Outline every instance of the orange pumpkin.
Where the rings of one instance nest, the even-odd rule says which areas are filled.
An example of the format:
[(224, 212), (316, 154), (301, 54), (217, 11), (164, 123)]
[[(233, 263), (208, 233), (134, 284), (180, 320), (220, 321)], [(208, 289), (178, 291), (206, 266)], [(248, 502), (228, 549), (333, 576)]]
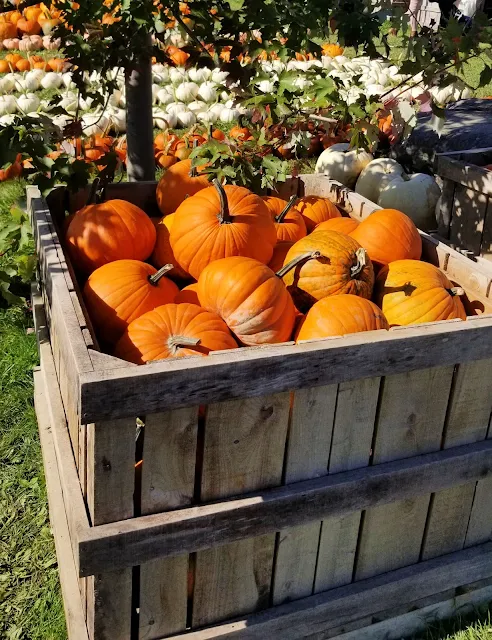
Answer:
[(200, 305), (198, 297), (198, 283), (193, 283), (183, 288), (176, 296), (174, 302), (177, 304), (185, 303), (189, 303), (193, 304)]
[(175, 297), (179, 290), (177, 286), (164, 275), (169, 271), (166, 267), (158, 271), (149, 264), (135, 260), (119, 260), (101, 266), (92, 273), (85, 284), (83, 292), (89, 314), (97, 333), (100, 338), (110, 344), (115, 344), (131, 322), (145, 313), (152, 310), (161, 305), (173, 302)]
[(246, 127), (241, 126), (241, 123), (232, 127), (229, 133), (229, 136), (234, 139), (241, 141), (247, 141), (252, 139), (252, 135), (250, 130)]
[(68, 229), (67, 240), (71, 256), (76, 267), (88, 274), (98, 267), (115, 260), (126, 259), (146, 260), (152, 252), (156, 238), (156, 230), (149, 218), (140, 208), (124, 200), (111, 200), (98, 204), (89, 205), (77, 212)]
[(33, 62), (31, 66), (32, 66), (33, 69), (41, 69), (45, 71), (51, 71), (51, 67), (50, 67), (48, 62), (43, 60), (41, 61), (37, 61)]
[(276, 230), (267, 207), (261, 198), (243, 187), (228, 186), (222, 187), (216, 179), (214, 185), (197, 193), (183, 202), (177, 209), (171, 230), (170, 240), (171, 246), (180, 266), (197, 279), (205, 267), (212, 261), (231, 256), (242, 256), (256, 259), (266, 264), (270, 261), (276, 241)]
[(52, 58), (52, 59), (48, 61), (49, 66), (52, 71), (59, 72), (63, 71), (67, 63), (65, 59), (57, 58)]
[(329, 57), (333, 58), (339, 56), (343, 54), (344, 50), (340, 45), (336, 44), (331, 44), (327, 43), (323, 45), (322, 46), (322, 54)]
[(17, 31), (15, 25), (10, 22), (0, 23), (0, 41), (7, 39), (17, 38)]
[(297, 197), (293, 196), (289, 202), (277, 197), (267, 196), (263, 198), (269, 210), (275, 225), (277, 238), (277, 242), (295, 242), (307, 235), (306, 225), (302, 216), (298, 210), (294, 207)]
[(158, 152), (155, 157), (156, 157), (156, 163), (159, 167), (167, 169), (173, 165), (178, 162), (178, 158), (174, 155), (170, 155), (164, 152)]
[(383, 329), (389, 329), (389, 325), (382, 311), (372, 301), (348, 293), (324, 298), (315, 303), (311, 308), (300, 325), (296, 339), (297, 341), (323, 338), (333, 336), (340, 336), (359, 332)]
[(23, 19), (22, 13), (20, 11), (16, 10), (10, 13), (10, 21), (13, 25), (17, 25), (18, 21), (22, 19)]
[(351, 237), (337, 232), (320, 230), (316, 231), (295, 243), (286, 255), (285, 264), (302, 255), (312, 257), (286, 273), (283, 278), (298, 308), (304, 312), (313, 305), (316, 301), (328, 296), (346, 293), (370, 299), (374, 282), (374, 273), (372, 264), (366, 251)]
[(348, 235), (353, 231), (359, 226), (359, 222), (349, 217), (342, 217), (338, 218), (333, 218), (324, 222), (318, 224), (315, 229), (320, 230), (334, 231)]
[(173, 63), (177, 66), (184, 66), (187, 62), (190, 56), (191, 55), (175, 46), (168, 46), (167, 52), (169, 56)]
[(23, 72), (28, 71), (31, 69), (31, 65), (28, 59), (23, 58), (17, 62), (15, 66), (15, 67), (18, 71)]
[(191, 160), (182, 160), (169, 168), (161, 178), (157, 186), (156, 195), (158, 207), (164, 216), (175, 212), (180, 204), (187, 198), (195, 194), (202, 189), (211, 186), (206, 176), (202, 175), (192, 175), (192, 165)]
[(320, 223), (333, 218), (341, 217), (341, 214), (337, 207), (326, 198), (315, 196), (306, 196), (296, 201), (296, 208), (302, 215), (306, 224), (308, 233), (310, 232)]
[(361, 223), (350, 235), (358, 241), (367, 251), (372, 261), (383, 266), (396, 260), (409, 259), (417, 260), (421, 258), (422, 244), (420, 235), (413, 221), (407, 216), (401, 212), (393, 209), (381, 209), (373, 213)]
[(139, 364), (143, 364), (149, 361), (195, 355), (204, 356), (213, 351), (237, 348), (236, 343), (225, 323), (215, 314), (209, 312), (194, 304), (184, 303), (180, 304), (167, 304), (145, 314), (131, 323), (116, 346), (115, 355), (123, 359)]
[(294, 242), (277, 242), (274, 248), (272, 258), (268, 264), (269, 268), (276, 272), (280, 270), (283, 267), (287, 253), (294, 244)]
[(9, 166), (5, 169), (0, 169), (0, 182), (1, 182), (19, 177), (22, 173), (23, 168), (21, 161), (23, 156), (19, 153), (16, 157), (15, 161)]
[(466, 313), (459, 296), (464, 294), (463, 289), (453, 286), (443, 272), (433, 265), (415, 260), (397, 260), (385, 266), (380, 272), (376, 281), (374, 299), (381, 308), (391, 326), (397, 326), (459, 318), (465, 321)]
[(295, 310), (293, 302), (282, 281), (271, 269), (257, 260), (251, 258), (235, 256), (211, 262), (202, 272), (198, 281), (198, 296), (201, 306), (216, 313), (223, 319), (240, 342), (246, 345), (266, 344), (283, 342), (289, 340), (293, 330), (295, 319)]
[(169, 271), (168, 276), (180, 280), (191, 280), (190, 275), (180, 267), (175, 257), (170, 244), (170, 231), (176, 214), (170, 214), (162, 218), (156, 228), (156, 241), (153, 252), (151, 256), (151, 261), (157, 268), (161, 268), (166, 264), (170, 264), (175, 265), (173, 269)]
[(1, 59), (3, 60), (0, 60), (0, 73), (6, 73), (10, 72), (10, 67), (8, 61), (4, 60), (6, 59)]
[(226, 138), (225, 133), (219, 129), (213, 129), (211, 126), (211, 130), (207, 139), (210, 137), (216, 140), (220, 141), (224, 141)]
[(7, 54), (4, 59), (10, 64), (14, 67), (18, 61), (23, 59), (21, 55), (19, 54)]
[(37, 21), (40, 16), (43, 12), (43, 10), (41, 7), (34, 6), (30, 7), (29, 7), (24, 10), (24, 15), (27, 20), (33, 20)]
[(35, 20), (22, 18), (17, 21), (16, 26), (19, 32), (23, 35), (38, 35), (41, 31), (41, 25)]

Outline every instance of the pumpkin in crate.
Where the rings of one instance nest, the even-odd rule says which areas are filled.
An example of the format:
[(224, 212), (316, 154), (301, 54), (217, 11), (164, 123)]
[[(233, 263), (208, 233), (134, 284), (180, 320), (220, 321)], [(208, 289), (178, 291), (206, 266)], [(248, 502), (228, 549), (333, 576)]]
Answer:
[(417, 228), (411, 219), (400, 211), (392, 209), (382, 209), (374, 212), (363, 221), (350, 235), (358, 241), (367, 251), (372, 261), (380, 265), (384, 265), (394, 261), (404, 259), (419, 260), (422, 252), (422, 241)]
[(283, 267), (286, 255), (290, 249), (295, 243), (293, 242), (279, 242), (274, 246), (273, 254), (268, 266), (272, 271), (277, 272)]
[(164, 276), (171, 269), (173, 265), (166, 265), (158, 271), (149, 264), (135, 260), (119, 260), (102, 266), (92, 273), (84, 286), (83, 293), (89, 314), (97, 333), (100, 338), (110, 344), (114, 344), (120, 337), (126, 329), (130, 322), (161, 305), (173, 302), (179, 290), (175, 283)]
[(371, 261), (365, 249), (360, 246), (358, 242), (349, 236), (332, 231), (317, 230), (294, 244), (287, 254), (285, 261), (286, 266), (293, 260), (303, 255), (307, 258), (293, 269), (289, 269), (283, 276), (284, 281), (294, 300), (298, 309), (304, 312), (312, 306), (316, 301), (328, 296), (347, 293), (367, 298), (371, 297), (374, 281), (374, 273)]
[(308, 233), (310, 232), (319, 224), (333, 218), (341, 217), (341, 214), (337, 207), (330, 201), (328, 199), (316, 196), (306, 196), (297, 200), (296, 204), (296, 208), (301, 214), (305, 221)]
[(372, 155), (361, 149), (355, 149), (351, 147), (349, 143), (338, 143), (324, 150), (319, 157), (316, 163), (315, 172), (323, 174), (333, 180), (335, 180), (350, 188), (353, 188), (359, 176), (363, 170), (373, 159)]
[(210, 183), (205, 175), (197, 175), (193, 172), (191, 160), (187, 159), (178, 162), (169, 167), (161, 178), (157, 186), (156, 197), (159, 208), (163, 215), (167, 215), (175, 212), (181, 203), (187, 198), (195, 194), (202, 189), (209, 187)]
[(117, 344), (115, 350), (116, 356), (137, 364), (143, 364), (150, 361), (195, 355), (204, 356), (213, 351), (237, 348), (237, 344), (224, 321), (215, 314), (207, 311), (195, 304), (183, 303), (181, 304), (166, 304), (146, 313), (131, 323)]
[(198, 281), (198, 296), (201, 306), (216, 313), (223, 319), (240, 342), (246, 345), (266, 344), (283, 342), (289, 340), (292, 334), (296, 315), (292, 299), (281, 279), (269, 267), (255, 259), (236, 256), (221, 259), (210, 263), (202, 272)]
[(440, 269), (431, 264), (414, 260), (398, 260), (387, 265), (381, 270), (376, 281), (374, 299), (381, 308), (391, 326), (396, 326), (460, 318), (465, 321), (466, 313), (460, 297), (465, 292), (462, 288), (454, 286)]
[(200, 305), (198, 297), (198, 283), (193, 283), (183, 288), (176, 296), (174, 302), (177, 304), (185, 303), (189, 303), (193, 304)]
[(70, 255), (75, 265), (81, 272), (89, 274), (97, 268), (112, 261), (124, 259), (146, 260), (152, 252), (156, 239), (156, 230), (150, 219), (142, 209), (126, 201), (116, 199), (97, 204), (89, 205), (78, 211), (75, 215), (67, 230), (67, 241)]
[(323, 338), (333, 336), (341, 336), (353, 333), (383, 329), (389, 329), (389, 325), (382, 311), (371, 301), (361, 297), (348, 294), (342, 294), (323, 298), (315, 303), (309, 311), (302, 322), (297, 335), (297, 341)]
[(297, 197), (293, 196), (288, 202), (280, 198), (268, 196), (263, 198), (269, 210), (275, 225), (277, 237), (277, 242), (295, 242), (308, 234), (305, 222), (300, 212), (294, 207)]
[(319, 223), (315, 228), (317, 230), (321, 230), (334, 231), (348, 235), (352, 233), (359, 225), (359, 222), (349, 217), (340, 217), (338, 218), (333, 218), (324, 222)]
[(197, 193), (182, 203), (176, 211), (170, 234), (171, 246), (180, 266), (197, 280), (203, 270), (209, 263), (222, 258), (234, 256), (250, 257), (266, 264), (271, 259), (277, 238), (274, 224), (264, 201), (258, 196), (243, 187), (223, 186), (215, 179), (214, 185)]
[(169, 263), (173, 264), (174, 268), (168, 272), (168, 276), (174, 279), (181, 280), (191, 280), (190, 275), (178, 265), (170, 244), (170, 231), (174, 220), (175, 214), (169, 214), (168, 216), (164, 216), (159, 222), (156, 227), (156, 241), (154, 250), (151, 256), (151, 262), (155, 267), (160, 268)]

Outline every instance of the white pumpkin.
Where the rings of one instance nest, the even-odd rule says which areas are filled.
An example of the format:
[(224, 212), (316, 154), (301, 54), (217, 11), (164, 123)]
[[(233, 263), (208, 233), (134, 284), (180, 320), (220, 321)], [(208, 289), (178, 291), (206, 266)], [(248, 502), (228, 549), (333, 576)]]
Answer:
[(167, 87), (162, 87), (159, 91), (156, 96), (157, 100), (158, 103), (162, 105), (167, 105), (175, 101), (172, 94), (168, 91)]
[(213, 72), (209, 69), (204, 67), (205, 68), (190, 68), (188, 71), (188, 76), (191, 81), (199, 84), (209, 80)]
[(181, 111), (176, 114), (177, 116), (178, 124), (184, 128), (188, 128), (196, 123), (196, 117), (194, 113), (187, 109)]
[(3, 94), (8, 94), (13, 91), (16, 85), (16, 74), (12, 73), (7, 73), (2, 79), (0, 76), (0, 88)]
[(173, 113), (168, 113), (162, 109), (158, 108), (153, 111), (154, 126), (155, 126), (163, 130), (170, 128), (175, 128), (177, 124), (177, 116)]
[(215, 88), (215, 83), (208, 81), (201, 83), (199, 88), (198, 97), (206, 103), (209, 104), (214, 103), (217, 99), (217, 92)]
[(171, 102), (166, 106), (165, 110), (167, 113), (171, 113), (177, 116), (180, 112), (188, 110), (185, 104), (180, 102)]
[(12, 114), (17, 112), (17, 105), (16, 101), (14, 97), (10, 95), (0, 96), (0, 115)]
[(371, 161), (362, 171), (358, 179), (355, 187), (355, 191), (372, 202), (377, 203), (381, 189), (390, 181), (394, 178), (404, 174), (404, 169), (397, 161), (389, 158), (380, 158)]
[(192, 82), (182, 82), (176, 89), (175, 94), (176, 100), (181, 102), (188, 103), (193, 102), (197, 96), (199, 91), (199, 87), (196, 83)]
[(173, 86), (177, 86), (187, 80), (187, 73), (185, 69), (178, 67), (174, 67), (169, 70), (169, 77)]
[(72, 89), (76, 88), (76, 86), (72, 79), (73, 77), (71, 72), (65, 72), (67, 73), (63, 73), (62, 77), (63, 83), (67, 89)]
[(118, 133), (122, 133), (126, 131), (126, 112), (124, 109), (114, 108), (109, 112), (110, 121), (112, 128)]
[(197, 113), (206, 110), (207, 106), (205, 102), (199, 100), (195, 100), (197, 101), (190, 102), (187, 106), (189, 110), (196, 114)]
[(16, 82), (16, 89), (19, 91), (30, 92), (37, 91), (40, 86), (40, 81), (37, 76), (32, 76), (30, 71), (23, 76), (20, 77)]
[(235, 122), (238, 118), (240, 114), (238, 110), (233, 107), (223, 107), (220, 112), (220, 121), (226, 123), (230, 123)]
[(99, 135), (105, 135), (110, 125), (110, 121), (109, 116), (104, 113), (91, 113), (83, 116), (82, 121), (82, 125), (84, 134), (88, 136)]
[(441, 193), (440, 189), (433, 177), (419, 172), (408, 176), (404, 175), (395, 177), (381, 191), (377, 203), (384, 208), (393, 208), (401, 211), (408, 215), (420, 229), (431, 230), (436, 228), (435, 209)]
[(369, 163), (373, 159), (372, 155), (365, 151), (360, 149), (351, 149), (349, 143), (338, 143), (323, 151), (316, 162), (315, 172), (325, 174), (331, 179), (336, 180), (348, 187), (352, 188), (355, 184), (358, 177), (362, 171)]
[(218, 119), (218, 114), (212, 109), (207, 109), (209, 110), (199, 112), (195, 114), (198, 122), (207, 125), (215, 123)]
[(226, 80), (229, 74), (227, 71), (221, 71), (221, 70), (217, 68), (212, 71), (211, 78), (211, 80), (215, 83), (220, 85), (224, 83)]
[(18, 109), (25, 113), (34, 112), (38, 109), (40, 105), (40, 101), (38, 97), (33, 93), (28, 93), (20, 96), (17, 100)]

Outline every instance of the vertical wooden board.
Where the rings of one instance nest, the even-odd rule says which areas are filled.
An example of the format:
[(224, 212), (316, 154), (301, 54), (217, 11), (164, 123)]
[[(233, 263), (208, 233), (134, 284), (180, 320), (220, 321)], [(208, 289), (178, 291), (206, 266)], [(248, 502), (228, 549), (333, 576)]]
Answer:
[(93, 576), (87, 577), (88, 595), (87, 626), (91, 640), (131, 640), (131, 611), (132, 589), (132, 569), (124, 569)]
[[(450, 366), (422, 370), (386, 377), (382, 389), (372, 463), (377, 464), (439, 450), (445, 421), (454, 368)], [(420, 554), (430, 496), (419, 496), (414, 499), (406, 500), (369, 510), (364, 515), (359, 543), (358, 556), (356, 562), (355, 579), (359, 580), (417, 562)]]
[(470, 250), (476, 255), (480, 255), (480, 250), (487, 206), (487, 197), (479, 191), (471, 190), (457, 183), (455, 190), (454, 197), (453, 215), (451, 220), (450, 235), (450, 240), (453, 245)]
[(441, 237), (447, 239), (449, 238), (453, 207), (454, 200), (455, 184), (456, 184), (453, 180), (447, 179), (443, 179), (443, 187), (441, 197), (441, 202), (437, 217), (438, 228), (438, 232)]
[(465, 547), (467, 547), (489, 541), (492, 537), (492, 477), (478, 482), (476, 486), (472, 509), (465, 540)]
[(488, 260), (492, 260), (492, 199), (489, 194), (488, 199), (487, 208), (485, 216), (480, 254), (482, 256)]
[[(482, 440), (486, 437), (492, 409), (492, 360), (483, 360), (460, 365), (456, 374), (450, 401), (443, 448), (448, 448)], [(428, 520), (427, 531), (422, 553), (423, 560), (455, 551), (463, 548), (475, 492), (475, 483), (445, 490), (434, 495)], [(482, 504), (476, 509), (487, 509), (488, 513), (492, 513), (492, 500), (488, 500), (488, 505)]]
[[(327, 474), (337, 395), (337, 385), (332, 385), (301, 390), (294, 393), (285, 467), (285, 484), (301, 481)], [(274, 605), (311, 595), (313, 588), (320, 533), (320, 523), (316, 522), (279, 532), (277, 540), (277, 550), (274, 569), (273, 598)]]
[[(329, 465), (329, 473), (337, 473), (366, 466), (369, 463), (381, 378), (369, 378), (339, 384), (337, 403)], [(361, 513), (357, 512), (346, 516), (329, 518), (322, 523), (314, 589), (317, 592), (351, 583), (360, 523)]]
[[(175, 509), (192, 503), (194, 490), (198, 419), (198, 407), (192, 407), (147, 416), (145, 420), (142, 471), (141, 512), (144, 515)], [(187, 606), (187, 585), (189, 561), (188, 555), (176, 557), (159, 559), (140, 565), (140, 592), (139, 637), (143, 640), (151, 640), (186, 630)]]
[[(202, 502), (243, 494), (258, 489), (281, 485), (281, 481), (290, 406), (290, 393), (283, 393), (270, 396), (218, 403), (209, 406), (205, 425), (201, 493)], [(265, 607), (269, 603), (273, 561), (275, 534), (255, 538), (197, 553), (192, 617), (193, 627), (208, 624)]]

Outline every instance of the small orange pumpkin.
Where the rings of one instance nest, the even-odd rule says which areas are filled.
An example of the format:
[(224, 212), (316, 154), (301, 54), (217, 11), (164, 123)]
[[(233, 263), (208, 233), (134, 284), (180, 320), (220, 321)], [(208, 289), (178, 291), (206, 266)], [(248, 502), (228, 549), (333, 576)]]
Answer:
[(6, 73), (10, 72), (10, 67), (8, 61), (4, 60), (6, 59), (1, 59), (3, 60), (0, 60), (0, 73)]
[(66, 66), (67, 63), (65, 59), (57, 58), (52, 58), (52, 59), (48, 61), (49, 66), (52, 71), (59, 72), (63, 71)]
[(0, 41), (15, 38), (17, 34), (16, 26), (10, 22), (2, 22), (0, 25)]
[(175, 212), (181, 203), (187, 198), (195, 194), (202, 189), (211, 186), (205, 175), (194, 175), (192, 171), (192, 165), (191, 160), (183, 160), (171, 166), (164, 174), (157, 185), (156, 196), (158, 206), (163, 215), (167, 215)]
[(324, 222), (319, 223), (315, 228), (317, 230), (323, 230), (334, 231), (348, 235), (353, 231), (359, 226), (359, 222), (349, 217), (341, 217), (339, 218), (333, 218)]
[(89, 314), (99, 337), (110, 344), (115, 344), (131, 322), (145, 313), (152, 310), (161, 305), (173, 302), (175, 297), (179, 290), (175, 284), (164, 275), (169, 271), (167, 266), (158, 271), (152, 266), (137, 260), (119, 260), (101, 266), (92, 273), (85, 284), (83, 292)]
[(23, 35), (28, 35), (30, 36), (34, 35), (38, 35), (41, 31), (41, 26), (37, 20), (22, 18), (17, 21), (16, 26), (19, 32)]
[(168, 216), (164, 216), (156, 227), (156, 241), (153, 252), (151, 256), (151, 261), (157, 268), (161, 268), (166, 264), (170, 264), (175, 265), (173, 269), (169, 271), (168, 276), (180, 280), (191, 280), (190, 274), (179, 266), (170, 244), (170, 231), (174, 222), (175, 214), (169, 214)]
[(336, 44), (333, 44), (327, 43), (322, 46), (322, 54), (329, 57), (333, 58), (339, 56), (343, 54), (344, 50), (340, 45)]
[(162, 359), (184, 357), (193, 355), (204, 356), (213, 351), (237, 348), (236, 343), (223, 320), (216, 315), (194, 304), (184, 303), (180, 304), (165, 304), (141, 316), (130, 324), (115, 348), (115, 355), (123, 359), (139, 364)]
[(23, 72), (29, 71), (31, 67), (29, 60), (23, 58), (20, 60), (18, 60), (15, 66), (18, 71)]
[(320, 223), (333, 218), (341, 217), (341, 214), (337, 207), (326, 198), (315, 196), (305, 196), (305, 197), (298, 199), (296, 203), (296, 208), (302, 215), (306, 224), (308, 233), (310, 232)]
[(294, 207), (297, 197), (293, 196), (288, 202), (280, 198), (270, 196), (262, 197), (269, 210), (275, 225), (277, 237), (277, 242), (295, 242), (303, 237), (307, 235), (306, 225), (302, 216), (298, 210)]
[(200, 305), (198, 297), (198, 283), (192, 283), (181, 290), (176, 296), (174, 302), (177, 304), (185, 303), (189, 303), (193, 304)]

